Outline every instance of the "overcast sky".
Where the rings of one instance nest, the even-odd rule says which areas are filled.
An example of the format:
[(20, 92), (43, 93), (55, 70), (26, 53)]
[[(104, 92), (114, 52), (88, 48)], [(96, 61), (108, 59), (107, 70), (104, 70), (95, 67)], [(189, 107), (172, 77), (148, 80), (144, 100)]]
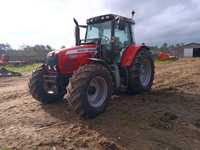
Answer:
[(55, 48), (59, 48), (63, 45), (68, 46), (72, 46), (74, 43), (74, 24), (71, 18), (76, 17), (80, 24), (85, 24), (85, 20), (90, 17), (103, 14), (110, 13), (118, 14), (130, 17), (131, 10), (135, 9), (136, 13), (135, 39), (137, 43), (159, 44), (163, 42), (175, 43), (178, 42), (200, 42), (200, 0), (0, 0), (0, 43), (10, 43), (15, 48), (16, 48), (24, 44), (28, 45), (41, 44), (48, 44)]

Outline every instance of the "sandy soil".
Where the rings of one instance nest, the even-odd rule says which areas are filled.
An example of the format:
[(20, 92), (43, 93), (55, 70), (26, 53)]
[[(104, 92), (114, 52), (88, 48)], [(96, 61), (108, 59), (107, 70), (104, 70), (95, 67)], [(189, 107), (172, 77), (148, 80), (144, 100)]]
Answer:
[(154, 86), (151, 92), (133, 96), (122, 95), (113, 97), (105, 113), (92, 120), (81, 120), (69, 112), (67, 104), (61, 102), (43, 106), (29, 95), (27, 86), (28, 76), (8, 78), (0, 78), (0, 147), (4, 148), (32, 150), (42, 149), (59, 150), (65, 149), (74, 150), (115, 150), (119, 149), (138, 150), (196, 150), (200, 149), (200, 59), (183, 59), (170, 64), (160, 65), (156, 65), (156, 74)]

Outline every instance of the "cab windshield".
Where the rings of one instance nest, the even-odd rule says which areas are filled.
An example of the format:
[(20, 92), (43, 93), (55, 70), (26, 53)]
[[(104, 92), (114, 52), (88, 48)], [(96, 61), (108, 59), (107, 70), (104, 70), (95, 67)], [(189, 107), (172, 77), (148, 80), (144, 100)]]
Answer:
[(95, 40), (93, 39), (101, 39), (101, 44), (104, 45), (110, 45), (111, 41), (111, 29), (112, 21), (106, 21), (106, 22), (91, 24), (89, 24), (87, 28), (86, 37), (85, 41), (87, 42), (91, 42)]

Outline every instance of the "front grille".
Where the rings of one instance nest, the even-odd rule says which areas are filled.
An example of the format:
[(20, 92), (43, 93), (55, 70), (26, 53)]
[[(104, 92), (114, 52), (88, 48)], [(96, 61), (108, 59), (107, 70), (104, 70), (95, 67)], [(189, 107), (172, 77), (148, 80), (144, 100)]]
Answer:
[(48, 70), (55, 71), (57, 71), (58, 67), (57, 65), (58, 63), (58, 57), (56, 56), (47, 56), (46, 63), (46, 64), (48, 68)]
[(57, 82), (57, 76), (55, 75), (44, 75), (43, 77), (45, 82), (50, 83), (56, 84)]
[(47, 56), (46, 63), (47, 64), (51, 66), (57, 65), (57, 57), (55, 56)]

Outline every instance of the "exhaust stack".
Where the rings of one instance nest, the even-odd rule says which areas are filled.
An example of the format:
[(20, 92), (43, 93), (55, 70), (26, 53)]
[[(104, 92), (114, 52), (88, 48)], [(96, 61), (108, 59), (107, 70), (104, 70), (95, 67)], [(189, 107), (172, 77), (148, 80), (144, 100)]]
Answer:
[(74, 17), (73, 19), (76, 26), (75, 27), (75, 34), (74, 32), (75, 36), (75, 45), (80, 45), (80, 30), (78, 22)]

